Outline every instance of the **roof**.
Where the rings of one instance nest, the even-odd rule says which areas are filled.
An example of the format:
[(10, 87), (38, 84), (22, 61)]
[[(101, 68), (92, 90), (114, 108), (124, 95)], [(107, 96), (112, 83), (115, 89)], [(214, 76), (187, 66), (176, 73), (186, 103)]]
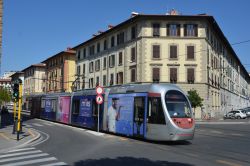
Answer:
[(46, 64), (42, 63), (37, 63), (39, 64), (35, 64), (31, 65), (28, 67), (22, 70), (22, 72), (23, 72), (28, 69), (34, 67), (46, 67)]
[[(211, 25), (217, 33), (217, 34), (225, 44), (228, 49), (233, 56), (237, 59), (239, 63), (241, 68), (242, 68), (245, 75), (248, 76), (249, 76), (248, 72), (242, 64), (239, 58), (236, 54), (231, 45), (220, 28), (213, 16), (208, 15), (204, 14), (196, 15), (153, 15), (139, 14), (135, 16), (128, 19), (100, 34), (91, 38), (88, 40), (74, 47), (75, 50), (82, 46), (87, 44), (91, 42), (99, 39), (102, 38), (109, 33), (110, 33), (120, 29), (122, 26), (127, 25), (136, 21), (145, 19), (149, 20), (154, 19), (154, 20), (167, 19), (172, 20), (176, 19), (181, 20), (200, 20), (202, 19), (206, 21), (211, 24)], [(250, 77), (247, 77), (248, 81), (249, 83), (250, 81)]]
[(47, 60), (42, 61), (42, 63), (44, 63), (49, 60), (56, 57), (61, 55), (64, 54), (75, 55), (76, 51), (70, 48), (67, 48), (67, 50), (63, 51), (60, 52), (46, 59)]

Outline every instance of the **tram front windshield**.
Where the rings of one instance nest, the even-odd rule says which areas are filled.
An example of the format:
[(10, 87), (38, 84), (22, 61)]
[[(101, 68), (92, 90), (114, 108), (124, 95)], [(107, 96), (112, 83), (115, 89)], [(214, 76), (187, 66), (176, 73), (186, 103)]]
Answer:
[(191, 110), (189, 106), (189, 104), (186, 98), (181, 92), (173, 90), (171, 90), (166, 93), (165, 100), (167, 108), (168, 111), (171, 118), (191, 118), (192, 114), (191, 115)]

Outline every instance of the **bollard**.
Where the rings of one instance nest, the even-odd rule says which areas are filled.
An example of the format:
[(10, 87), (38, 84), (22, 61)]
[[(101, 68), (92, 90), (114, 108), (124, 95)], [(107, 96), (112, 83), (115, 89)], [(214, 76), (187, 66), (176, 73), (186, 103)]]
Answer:
[(13, 134), (15, 134), (16, 130), (16, 120), (14, 120), (13, 127), (12, 135)]

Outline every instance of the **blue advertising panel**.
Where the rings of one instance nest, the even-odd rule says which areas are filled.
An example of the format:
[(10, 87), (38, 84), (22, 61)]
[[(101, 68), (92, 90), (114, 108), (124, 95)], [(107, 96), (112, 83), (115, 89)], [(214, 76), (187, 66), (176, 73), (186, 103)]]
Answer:
[(91, 97), (84, 97), (84, 98), (80, 100), (80, 115), (79, 115), (83, 121), (81, 122), (83, 122), (82, 125), (86, 127), (92, 128), (93, 126), (92, 110), (91, 99)]
[(56, 99), (55, 98), (51, 99), (53, 98), (47, 98), (43, 101), (45, 101), (44, 107), (44, 111), (42, 113), (42, 118), (48, 119), (51, 120), (56, 120), (56, 110), (57, 104), (58, 104)]
[(52, 108), (51, 109), (52, 105), (51, 100), (47, 99), (45, 101), (45, 112), (51, 112)]
[[(107, 131), (131, 136), (135, 134), (134, 130), (137, 130), (137, 127), (134, 122), (134, 97), (139, 96), (145, 96), (148, 94), (144, 93), (134, 93), (132, 94), (119, 94), (109, 95), (108, 102), (108, 110), (106, 119), (107, 127)], [(141, 125), (139, 130), (141, 135), (145, 135), (145, 120), (143, 125)], [(145, 112), (144, 115), (144, 120), (145, 118), (146, 114)]]

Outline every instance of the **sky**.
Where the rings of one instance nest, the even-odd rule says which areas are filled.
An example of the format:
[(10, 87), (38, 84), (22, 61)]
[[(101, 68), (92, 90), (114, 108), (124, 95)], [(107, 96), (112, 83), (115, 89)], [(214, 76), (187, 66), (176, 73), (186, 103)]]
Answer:
[[(116, 25), (126, 20), (130, 17), (131, 12), (136, 12), (146, 14), (165, 14), (171, 9), (175, 9), (184, 15), (191, 15), (205, 13), (214, 17), (222, 30), (224, 34), (230, 43), (235, 43), (250, 40), (250, 23), (249, 18), (250, 14), (249, 10), (250, 4), (250, 0), (3, 0), (3, 37), (1, 75), (6, 71), (20, 71), (33, 64), (37, 64), (54, 55), (64, 50), (68, 47), (73, 47), (89, 39), (99, 30), (106, 31), (109, 24)], [(250, 41), (244, 43), (232, 46), (244, 66), (250, 72)]]

